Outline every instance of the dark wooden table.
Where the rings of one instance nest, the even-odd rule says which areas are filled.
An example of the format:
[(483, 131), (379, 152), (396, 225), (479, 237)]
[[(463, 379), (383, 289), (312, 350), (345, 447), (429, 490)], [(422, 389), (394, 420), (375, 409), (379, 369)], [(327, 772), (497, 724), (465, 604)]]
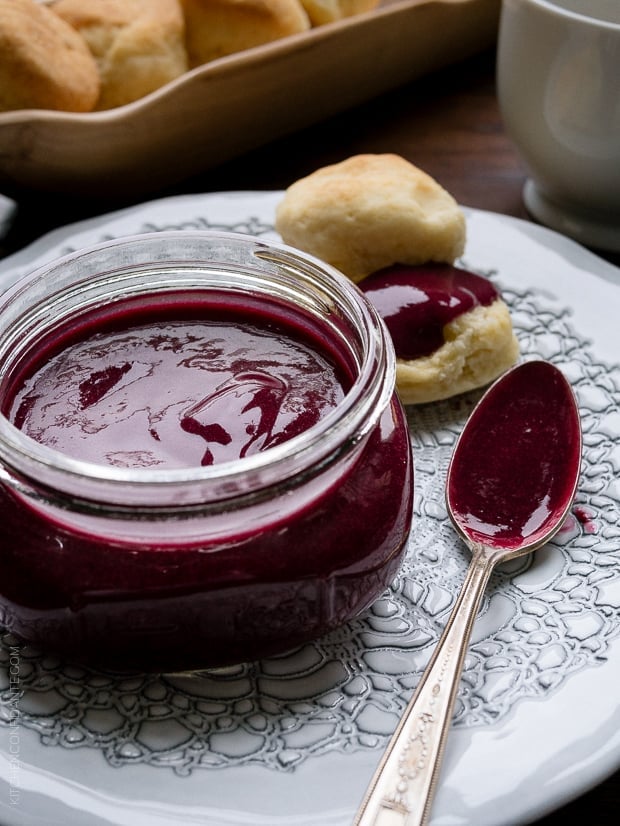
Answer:
[[(148, 197), (161, 197), (181, 193), (239, 190), (264, 190), (283, 189), (295, 180), (319, 167), (361, 152), (394, 152), (405, 157), (435, 177), (463, 205), (529, 219), (520, 196), (526, 172), (504, 132), (495, 97), (494, 54), (489, 52), (410, 84), (316, 126), (257, 150), (248, 155), (197, 176), (171, 189), (153, 193)], [(20, 249), (47, 231), (61, 225), (135, 203), (129, 199), (88, 202), (63, 198), (60, 194), (48, 196), (34, 194), (19, 197), (13, 222), (0, 242), (0, 258)], [(565, 826), (567, 821), (599, 826), (615, 826), (620, 820), (620, 771), (590, 791), (538, 821), (536, 826)], [(620, 265), (620, 254), (599, 253), (615, 265)], [(584, 698), (584, 702), (596, 702), (596, 698)]]

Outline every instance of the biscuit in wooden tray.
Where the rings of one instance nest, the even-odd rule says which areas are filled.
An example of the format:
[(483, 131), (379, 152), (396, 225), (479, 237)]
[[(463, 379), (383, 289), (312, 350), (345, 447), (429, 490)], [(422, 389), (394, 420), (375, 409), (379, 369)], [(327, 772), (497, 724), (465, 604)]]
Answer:
[(300, 0), (181, 0), (186, 22), (187, 36), (187, 47), (190, 66), (195, 67), (218, 58), (306, 31), (311, 28), (311, 22)]
[(86, 43), (79, 33), (45, 6), (29, 0), (0, 0), (0, 111), (38, 108), (76, 112), (90, 112), (94, 107), (99, 96), (100, 82), (97, 66)]
[(380, 0), (301, 0), (302, 5), (306, 11), (313, 26), (321, 25), (350, 17), (365, 12), (370, 11), (378, 7)]
[(108, 109), (132, 102), (165, 85), (187, 71), (188, 63), (185, 42), (185, 23), (179, 0), (71, 0), (57, 0), (50, 7), (53, 12), (83, 36), (96, 60), (101, 79), (101, 92), (95, 108), (99, 110)]

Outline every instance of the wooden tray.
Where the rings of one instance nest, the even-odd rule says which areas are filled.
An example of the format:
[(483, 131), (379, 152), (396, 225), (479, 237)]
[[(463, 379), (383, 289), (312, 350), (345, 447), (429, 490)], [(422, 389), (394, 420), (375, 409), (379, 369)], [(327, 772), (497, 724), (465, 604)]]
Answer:
[(136, 102), (104, 112), (78, 114), (43, 110), (22, 110), (0, 114), (0, 190), (10, 196), (24, 189), (92, 196), (148, 193), (172, 184), (330, 116), (437, 69), (490, 47), (496, 38), (501, 0), (385, 0), (377, 10), (213, 61), (195, 69)]

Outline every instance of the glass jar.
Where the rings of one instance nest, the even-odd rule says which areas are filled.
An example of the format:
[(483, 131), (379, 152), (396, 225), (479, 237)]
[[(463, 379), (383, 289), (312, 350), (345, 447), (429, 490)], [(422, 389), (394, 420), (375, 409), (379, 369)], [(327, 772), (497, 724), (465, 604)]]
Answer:
[[(343, 624), (367, 608), (388, 585), (398, 569), (411, 526), (413, 469), (408, 426), (395, 390), (395, 357), (382, 320), (353, 284), (324, 263), (292, 249), (239, 234), (189, 231), (156, 233), (115, 240), (65, 256), (21, 279), (0, 298), (0, 599), (4, 624), (18, 637), (74, 661), (122, 670), (177, 671), (221, 666), (284, 652)], [(173, 304), (188, 295), (264, 325), (268, 335), (273, 319), (300, 330), (350, 377), (343, 395), (333, 409), (302, 432), (265, 450), (215, 464), (184, 467), (123, 467), (78, 458), (28, 436), (8, 413), (24, 365), (87, 318), (91, 327), (110, 316)]]

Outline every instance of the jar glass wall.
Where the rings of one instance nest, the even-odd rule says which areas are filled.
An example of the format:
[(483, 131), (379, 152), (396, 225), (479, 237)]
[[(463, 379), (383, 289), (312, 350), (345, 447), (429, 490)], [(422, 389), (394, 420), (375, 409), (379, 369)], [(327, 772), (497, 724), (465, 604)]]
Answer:
[[(385, 328), (372, 307), (344, 277), (317, 260), (280, 245), (229, 233), (166, 232), (123, 239), (71, 254), (28, 275), (4, 294), (0, 302), (0, 507), (4, 527), (0, 540), (0, 595), (5, 625), (20, 637), (72, 659), (120, 669), (181, 670), (224, 665), (284, 651), (323, 634), (359, 614), (386, 588), (399, 566), (410, 527), (413, 475), (410, 441), (403, 411), (394, 390), (394, 356)], [(343, 393), (333, 408), (300, 432), (265, 449), (216, 463), (169, 467), (87, 461), (34, 438), (16, 425), (11, 406), (31, 362), (48, 353), (55, 357), (77, 329), (105, 327), (110, 318), (123, 319), (187, 316), (187, 306), (254, 324), (267, 336), (276, 328), (294, 331), (343, 375)], [(230, 404), (229, 417), (239, 417), (242, 395), (257, 383), (254, 372), (246, 370), (235, 378), (234, 391), (218, 392), (217, 405)]]

